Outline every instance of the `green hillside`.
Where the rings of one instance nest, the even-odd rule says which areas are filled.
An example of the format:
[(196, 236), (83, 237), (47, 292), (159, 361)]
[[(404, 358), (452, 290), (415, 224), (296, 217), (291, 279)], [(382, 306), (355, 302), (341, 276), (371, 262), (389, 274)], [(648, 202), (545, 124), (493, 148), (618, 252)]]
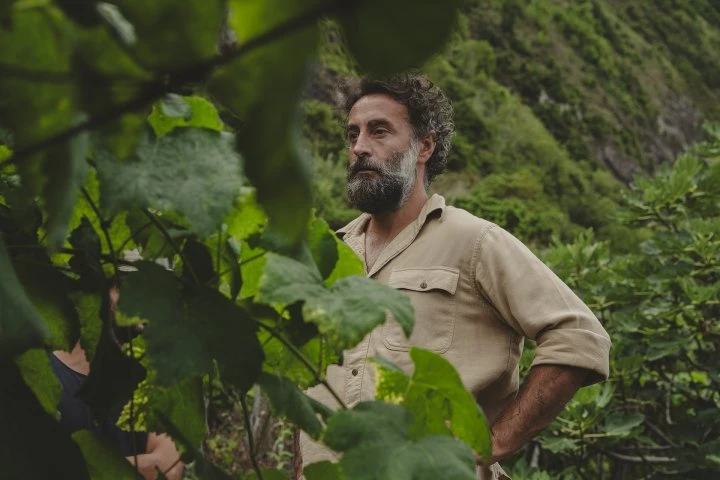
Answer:
[[(565, 241), (591, 226), (600, 238), (627, 245), (628, 230), (612, 225), (607, 216), (615, 210), (627, 183), (636, 175), (654, 172), (660, 164), (671, 161), (690, 144), (702, 138), (704, 121), (720, 118), (720, 2), (716, 0), (655, 1), (567, 0), (465, 0), (453, 40), (423, 70), (448, 93), (454, 105), (457, 131), (447, 173), (432, 185), (455, 204), (501, 224), (528, 241), (545, 245), (555, 234)], [(344, 80), (358, 74), (351, 61), (343, 54), (336, 29), (328, 24), (322, 60), (308, 94), (305, 129), (319, 174), (315, 200), (319, 210), (335, 227), (356, 215), (342, 202), (345, 155), (341, 134), (342, 113), (337, 108)]]

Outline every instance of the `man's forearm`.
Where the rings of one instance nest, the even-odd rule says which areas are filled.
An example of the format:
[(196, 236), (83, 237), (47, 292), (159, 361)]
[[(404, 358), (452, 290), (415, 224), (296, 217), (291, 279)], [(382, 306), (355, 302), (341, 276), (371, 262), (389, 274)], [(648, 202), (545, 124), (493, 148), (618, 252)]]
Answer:
[[(180, 461), (174, 465), (168, 463), (166, 459), (156, 453), (146, 453), (137, 456), (137, 469), (144, 479), (149, 480), (155, 480), (158, 475), (158, 471), (162, 471), (169, 480), (179, 480), (182, 476), (184, 464)], [(134, 457), (126, 457), (130, 463), (134, 465)], [(171, 470), (166, 472), (166, 468)]]
[(492, 427), (493, 441), (492, 463), (504, 459), (519, 449), (528, 441), (550, 424), (582, 385), (589, 371), (585, 369), (558, 365), (539, 365), (532, 368), (517, 398), (506, 408)]

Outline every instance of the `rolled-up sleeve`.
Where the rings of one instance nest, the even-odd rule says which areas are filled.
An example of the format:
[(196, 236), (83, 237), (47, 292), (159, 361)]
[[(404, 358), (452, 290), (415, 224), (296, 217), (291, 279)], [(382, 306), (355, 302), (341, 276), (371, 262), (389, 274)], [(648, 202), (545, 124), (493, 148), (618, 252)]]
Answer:
[(475, 273), (477, 286), (495, 308), (506, 323), (517, 332), (537, 342), (533, 365), (548, 364), (565, 365), (584, 368), (593, 372), (586, 380), (586, 385), (606, 379), (609, 374), (609, 353), (612, 341), (600, 322), (582, 300), (521, 242), (502, 228), (493, 226), (477, 242)]

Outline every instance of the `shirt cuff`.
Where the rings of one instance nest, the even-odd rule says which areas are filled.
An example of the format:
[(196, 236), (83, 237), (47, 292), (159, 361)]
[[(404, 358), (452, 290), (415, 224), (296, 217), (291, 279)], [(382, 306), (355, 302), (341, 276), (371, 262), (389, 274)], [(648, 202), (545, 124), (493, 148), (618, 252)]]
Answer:
[(609, 354), (611, 343), (609, 337), (583, 329), (554, 329), (546, 332), (537, 337), (537, 345), (532, 366), (546, 364), (563, 365), (587, 369), (592, 373), (585, 379), (585, 386), (590, 385), (607, 379), (609, 375)]

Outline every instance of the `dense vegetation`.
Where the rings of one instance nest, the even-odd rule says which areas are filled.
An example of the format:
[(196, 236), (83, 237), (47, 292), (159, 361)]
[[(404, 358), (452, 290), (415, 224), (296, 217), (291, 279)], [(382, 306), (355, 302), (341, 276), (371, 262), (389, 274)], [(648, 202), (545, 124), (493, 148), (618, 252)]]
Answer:
[[(171, 432), (192, 465), (187, 474), (198, 478), (285, 478), (295, 424), (345, 455), (342, 465), (319, 464), (306, 471), (307, 480), (371, 478), (474, 478), (471, 450), (487, 454), (490, 436), (480, 411), (435, 435), (450, 418), (418, 415), (424, 397), (441, 395), (466, 408), (471, 400), (458, 381), (439, 389), (438, 376), (453, 377), (453, 370), (441, 357), (419, 350), (412, 352), (423, 387), (385, 366), (378, 366), (385, 390), (379, 400), (333, 414), (303, 395), (301, 389), (321, 381), (325, 366), (384, 320), (389, 309), (409, 332), (413, 316), (406, 297), (364, 278), (360, 263), (330, 230), (356, 215), (344, 202), (345, 157), (338, 100), (344, 81), (362, 71), (388, 72), (420, 65), (453, 99), (458, 130), (449, 171), (433, 187), (454, 203), (504, 226), (532, 245), (598, 314), (614, 340), (611, 381), (581, 390), (557, 422), (507, 464), (515, 479), (586, 478), (712, 478), (720, 472), (719, 317), (720, 137), (716, 126), (703, 133), (701, 123), (720, 117), (720, 6), (716, 1), (470, 0), (456, 2), (265, 0), (141, 0), (93, 1), (7, 0), (0, 2), (0, 395), (0, 478), (136, 478), (131, 466), (87, 431), (68, 436), (57, 424), (58, 384), (49, 368), (47, 352), (82, 343), (93, 368), (81, 395), (99, 415), (121, 406), (123, 428)], [(133, 263), (122, 252), (135, 248), (145, 260)], [(143, 334), (133, 339), (124, 335), (142, 323)], [(393, 475), (384, 470), (390, 457), (399, 466)], [(121, 299), (115, 306), (109, 291), (118, 285)], [(317, 58), (310, 83), (308, 62)], [(674, 157), (704, 138), (683, 157)], [(444, 44), (441, 56), (428, 56)]]

